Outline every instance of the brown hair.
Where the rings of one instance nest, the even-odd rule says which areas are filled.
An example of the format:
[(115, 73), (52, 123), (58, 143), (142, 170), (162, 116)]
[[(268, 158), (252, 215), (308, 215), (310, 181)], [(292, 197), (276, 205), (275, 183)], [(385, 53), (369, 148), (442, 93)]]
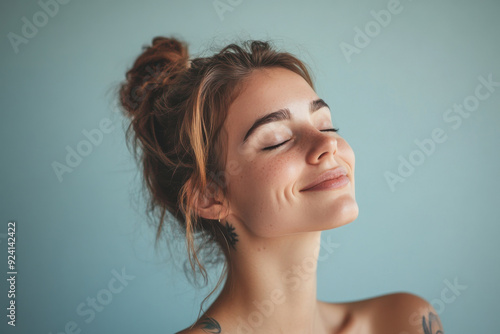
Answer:
[[(246, 40), (240, 46), (233, 42), (212, 56), (189, 59), (187, 44), (178, 38), (157, 36), (152, 41), (152, 45), (143, 47), (143, 51), (126, 74), (126, 79), (119, 87), (119, 103), (125, 115), (132, 119), (126, 131), (127, 147), (132, 143), (134, 156), (141, 166), (145, 191), (148, 195), (147, 212), (156, 227), (155, 247), (164, 229), (166, 212), (173, 216), (185, 234), (189, 262), (195, 274), (195, 261), (206, 281), (208, 275), (197, 254), (204, 249), (217, 249), (223, 252), (225, 259), (223, 272), (216, 287), (207, 298), (216, 290), (227, 271), (227, 265), (231, 250), (227, 242), (227, 232), (217, 220), (206, 219), (198, 216), (195, 207), (198, 194), (214, 194), (220, 190), (225, 198), (227, 193), (224, 179), (226, 151), (221, 131), (230, 105), (238, 95), (245, 79), (251, 75), (252, 71), (260, 68), (281, 67), (299, 74), (314, 88), (307, 66), (290, 53), (276, 51), (268, 41)], [(194, 249), (198, 240), (198, 248)]]

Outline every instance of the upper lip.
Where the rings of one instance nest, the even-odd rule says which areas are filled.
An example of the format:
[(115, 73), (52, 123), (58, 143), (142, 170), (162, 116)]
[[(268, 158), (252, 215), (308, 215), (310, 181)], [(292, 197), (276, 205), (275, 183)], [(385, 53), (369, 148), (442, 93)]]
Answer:
[(344, 176), (347, 175), (347, 171), (345, 167), (341, 166), (335, 168), (327, 170), (322, 173), (317, 177), (316, 177), (314, 181), (301, 190), (299, 191), (304, 191), (309, 189), (327, 180), (332, 180), (344, 175)]

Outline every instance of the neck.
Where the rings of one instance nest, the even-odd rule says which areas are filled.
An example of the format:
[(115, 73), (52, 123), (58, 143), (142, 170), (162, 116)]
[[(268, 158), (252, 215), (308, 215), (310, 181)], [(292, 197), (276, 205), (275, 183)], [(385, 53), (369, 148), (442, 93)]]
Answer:
[(279, 332), (296, 333), (321, 333), (321, 319), (318, 307), (317, 294), (317, 264), (320, 247), (321, 231), (291, 235), (284, 237), (268, 239), (262, 238), (245, 238), (246, 243), (238, 242), (236, 251), (232, 251), (226, 283), (217, 300), (211, 307), (224, 309), (224, 313), (231, 313), (231, 325), (238, 329), (237, 333)]

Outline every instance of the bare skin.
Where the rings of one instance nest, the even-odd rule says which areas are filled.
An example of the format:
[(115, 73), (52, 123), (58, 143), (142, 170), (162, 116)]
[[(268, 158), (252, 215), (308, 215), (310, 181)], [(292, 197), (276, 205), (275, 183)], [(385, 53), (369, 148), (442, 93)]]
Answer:
[[(441, 322), (435, 310), (427, 301), (415, 295), (406, 293), (396, 293), (347, 303), (330, 303), (317, 301), (322, 331), (318, 330), (313, 333), (346, 334), (444, 334)], [(206, 313), (193, 328), (187, 328), (177, 334), (198, 333), (245, 333), (241, 327), (231, 327), (231, 321), (220, 322), (215, 319), (227, 319), (223, 312), (219, 316), (214, 313), (210, 315)], [(289, 333), (281, 329), (274, 331), (263, 330), (259, 327), (252, 327), (248, 333)], [(301, 333), (292, 329), (291, 333)], [(215, 323), (215, 327), (209, 325)]]
[[(440, 334), (440, 323), (436, 313), (426, 301), (415, 295), (399, 293), (348, 303), (330, 303), (317, 300), (317, 281), (316, 272), (321, 232), (348, 224), (358, 217), (358, 207), (355, 197), (355, 157), (352, 148), (336, 131), (330, 108), (316, 93), (301, 76), (283, 68), (257, 69), (245, 83), (244, 88), (230, 107), (224, 127), (227, 135), (227, 184), (228, 196), (201, 196), (197, 205), (198, 214), (209, 219), (221, 219), (221, 226), (227, 230), (227, 241), (231, 249), (229, 264), (231, 271), (219, 296), (195, 325), (178, 333), (283, 333), (318, 334), (351, 333)], [(349, 182), (340, 188), (315, 191), (302, 191), (324, 171), (337, 167), (345, 168)], [(244, 140), (245, 136), (256, 120), (282, 108), (289, 108), (289, 118), (267, 123), (257, 128)]]

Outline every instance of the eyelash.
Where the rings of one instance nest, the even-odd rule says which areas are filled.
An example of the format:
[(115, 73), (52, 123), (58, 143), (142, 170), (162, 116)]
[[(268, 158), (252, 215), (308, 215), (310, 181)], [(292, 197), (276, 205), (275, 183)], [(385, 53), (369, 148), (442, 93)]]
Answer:
[[(287, 140), (279, 144), (272, 146), (261, 149), (263, 150), (273, 150), (284, 144), (290, 140)], [(332, 129), (328, 129), (320, 130), (321, 131), (325, 131), (338, 132), (339, 130), (339, 128), (330, 128)]]

